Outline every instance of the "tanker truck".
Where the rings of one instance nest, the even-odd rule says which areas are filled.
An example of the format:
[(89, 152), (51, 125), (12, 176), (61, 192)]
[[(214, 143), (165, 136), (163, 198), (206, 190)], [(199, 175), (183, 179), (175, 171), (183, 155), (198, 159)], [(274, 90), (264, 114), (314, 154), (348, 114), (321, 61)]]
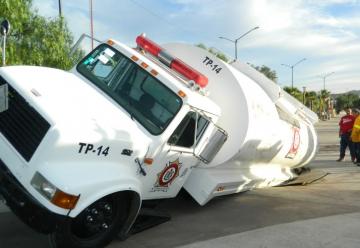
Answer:
[(274, 186), (297, 177), (297, 171), (313, 159), (317, 149), (317, 137), (313, 125), (318, 119), (314, 113), (285, 92), (277, 85), (248, 65), (239, 61), (226, 63), (203, 49), (188, 44), (172, 43), (160, 46), (143, 35), (136, 37), (137, 46), (133, 48), (111, 39), (100, 44), (69, 71), (33, 66), (8, 66), (0, 68), (0, 191), (11, 210), (24, 222), (34, 229), (50, 236), (51, 243), (56, 247), (104, 247), (116, 237), (126, 238), (144, 202), (156, 199), (173, 198), (184, 188), (200, 205), (204, 205), (214, 197), (241, 192), (256, 188)]

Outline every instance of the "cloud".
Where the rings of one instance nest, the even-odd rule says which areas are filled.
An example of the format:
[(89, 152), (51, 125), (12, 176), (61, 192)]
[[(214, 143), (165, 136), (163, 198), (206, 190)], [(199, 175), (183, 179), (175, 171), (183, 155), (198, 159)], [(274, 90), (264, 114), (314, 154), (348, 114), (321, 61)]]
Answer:
[[(313, 80), (314, 76), (331, 71), (337, 71), (330, 79), (335, 89), (342, 88), (340, 84), (354, 82), (353, 87), (360, 88), (360, 74), (356, 67), (360, 62), (360, 16), (360, 0), (294, 0), (290, 1), (276, 0), (229, 0), (225, 1), (215, 0), (178, 0), (156, 1), (124, 0), (120, 2), (115, 0), (99, 1), (93, 0), (94, 8), (94, 25), (95, 35), (101, 39), (114, 38), (133, 46), (135, 37), (143, 31), (160, 43), (176, 41), (194, 43), (202, 42), (210, 47), (214, 47), (233, 57), (234, 44), (225, 40), (218, 39), (219, 36), (235, 39), (253, 27), (260, 26), (260, 28), (238, 41), (238, 50), (241, 60), (259, 65), (264, 64), (277, 71), (280, 83), (289, 84), (290, 75), (289, 69), (282, 67), (281, 63), (291, 64), (306, 56), (307, 60), (296, 68), (296, 83), (305, 85), (314, 83), (314, 89), (321, 89), (321, 79)], [(78, 1), (63, 1), (63, 12), (76, 39), (83, 32), (89, 33), (89, 0), (80, 0)], [(57, 1), (39, 0), (34, 0), (34, 4), (38, 7), (40, 12), (48, 16), (57, 16)]]
[(307, 0), (309, 1), (304, 1), (306, 2), (313, 5), (326, 6), (337, 4), (359, 4), (360, 2), (359, 0)]
[(58, 15), (59, 13), (58, 7), (57, 9), (55, 6), (55, 1), (41, 0), (36, 0), (33, 4), (33, 8), (38, 10), (40, 14), (46, 17), (53, 17)]

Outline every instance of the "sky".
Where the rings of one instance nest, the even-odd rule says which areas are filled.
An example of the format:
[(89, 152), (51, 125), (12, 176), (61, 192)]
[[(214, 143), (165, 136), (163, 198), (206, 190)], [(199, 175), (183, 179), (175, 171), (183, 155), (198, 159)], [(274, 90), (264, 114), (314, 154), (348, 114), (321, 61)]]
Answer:
[[(283, 87), (292, 85), (291, 68), (282, 65), (295, 65), (293, 69), (294, 76), (293, 85), (303, 91), (303, 86), (308, 90), (318, 91), (324, 88), (324, 75), (325, 77), (325, 88), (333, 93), (340, 93), (352, 90), (360, 90), (360, 0), (293, 0), (289, 1), (279, 0), (93, 0), (94, 36), (101, 40), (114, 39), (131, 46), (135, 46), (135, 37), (144, 32), (150, 38), (159, 44), (171, 42), (184, 42), (192, 44), (202, 43), (209, 47), (213, 47), (230, 57), (234, 57), (234, 43), (218, 37), (222, 36), (234, 40), (258, 25), (259, 28), (249, 33), (238, 41), (238, 60), (260, 66), (265, 65), (276, 71), (278, 78), (278, 83)], [(90, 34), (89, 0), (62, 0), (62, 12), (76, 41), (82, 33)], [(38, 9), (40, 14), (49, 18), (58, 17), (58, 0), (34, 0), (34, 8)], [(296, 65), (303, 57), (305, 60)]]

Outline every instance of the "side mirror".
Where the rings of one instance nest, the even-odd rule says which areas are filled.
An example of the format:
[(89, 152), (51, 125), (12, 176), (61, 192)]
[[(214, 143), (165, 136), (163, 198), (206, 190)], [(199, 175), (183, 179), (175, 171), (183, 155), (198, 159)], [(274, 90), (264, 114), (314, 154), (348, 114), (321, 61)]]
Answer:
[(206, 141), (196, 152), (195, 156), (196, 156), (202, 161), (207, 164), (211, 162), (216, 155), (220, 150), (223, 145), (226, 141), (228, 136), (226, 132), (222, 129), (219, 127), (215, 125), (213, 125), (213, 130), (210, 136)]
[(0, 29), (1, 35), (5, 36), (6, 34), (7, 36), (10, 31), (10, 22), (6, 19), (2, 21), (0, 25)]

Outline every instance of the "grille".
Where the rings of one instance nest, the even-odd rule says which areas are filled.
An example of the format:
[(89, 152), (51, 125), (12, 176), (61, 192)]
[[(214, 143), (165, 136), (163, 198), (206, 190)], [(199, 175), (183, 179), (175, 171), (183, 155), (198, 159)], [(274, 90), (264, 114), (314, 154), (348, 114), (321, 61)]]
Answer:
[[(51, 125), (33, 108), (28, 104), (22, 96), (9, 85), (8, 86), (8, 95), (9, 101), (7, 110), (0, 113), (0, 131), (12, 145), (22, 156), (27, 161), (29, 161), (35, 152), (41, 141), (44, 137)], [(7, 83), (0, 75), (0, 85)]]

